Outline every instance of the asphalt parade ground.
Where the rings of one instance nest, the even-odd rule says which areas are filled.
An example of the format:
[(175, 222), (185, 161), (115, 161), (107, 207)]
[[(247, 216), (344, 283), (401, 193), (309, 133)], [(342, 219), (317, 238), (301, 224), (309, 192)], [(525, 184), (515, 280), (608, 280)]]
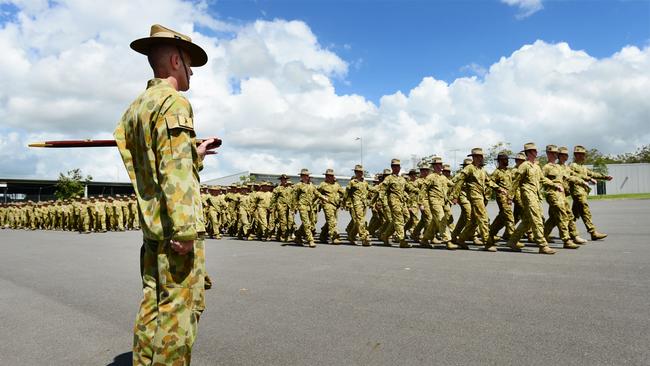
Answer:
[[(319, 245), (315, 248), (284, 246), (276, 242), (206, 240), (207, 269), (215, 284), (207, 293), (207, 309), (202, 317), (192, 363), (198, 365), (650, 365), (650, 200), (591, 201), (592, 210), (598, 229), (610, 235), (604, 242), (592, 242), (577, 250), (562, 250), (558, 240), (556, 256), (537, 255), (533, 245), (517, 254), (502, 246), (498, 253), (433, 249)], [(133, 323), (141, 295), (138, 258), (142, 233), (134, 232), (81, 235), (67, 232), (0, 230), (0, 365), (129, 365)], [(494, 218), (496, 204), (491, 203), (489, 212)]]

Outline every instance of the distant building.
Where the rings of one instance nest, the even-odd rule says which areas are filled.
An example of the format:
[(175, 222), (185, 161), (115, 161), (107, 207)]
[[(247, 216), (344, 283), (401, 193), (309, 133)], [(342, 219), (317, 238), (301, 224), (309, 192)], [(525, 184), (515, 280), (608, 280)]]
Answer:
[(650, 163), (635, 163), (633, 164), (607, 164), (607, 174), (613, 177), (613, 181), (605, 181), (599, 182), (597, 186), (589, 194), (596, 195), (609, 194), (607, 195), (619, 194), (650, 193)]
[[(57, 180), (17, 179), (6, 179), (0, 178), (0, 203), (19, 201), (20, 202), (30, 200), (36, 202), (56, 199), (55, 194)], [(131, 183), (109, 182), (99, 182), (91, 181), (86, 185), (84, 195), (87, 197), (103, 195), (106, 196), (113, 196), (118, 194), (125, 195), (135, 193)]]
[[(241, 176), (257, 182), (268, 181), (274, 184), (279, 183), (279, 178), (282, 174), (263, 173), (245, 171), (239, 173), (233, 174), (218, 178), (200, 182), (209, 186), (218, 185), (223, 186), (240, 183), (242, 182)], [(335, 176), (339, 184), (344, 187), (349, 183), (352, 173), (350, 173), (350, 176)], [(311, 180), (313, 184), (317, 185), (324, 181), (324, 175), (319, 175), (311, 174)], [(296, 183), (300, 181), (298, 174), (287, 174), (289, 177), (291, 182)]]

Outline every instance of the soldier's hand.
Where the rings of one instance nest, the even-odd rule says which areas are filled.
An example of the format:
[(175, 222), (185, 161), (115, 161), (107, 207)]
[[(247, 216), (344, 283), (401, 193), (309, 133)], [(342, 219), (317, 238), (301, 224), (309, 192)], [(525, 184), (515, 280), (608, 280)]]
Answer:
[(193, 250), (193, 240), (185, 241), (179, 241), (171, 240), (171, 248), (177, 253), (181, 255), (184, 255), (188, 253)]
[(507, 190), (503, 188), (499, 188), (499, 193), (503, 195), (507, 195), (508, 193), (508, 191)]
[(611, 176), (607, 176), (606, 179), (608, 181), (610, 181), (614, 178)]
[(458, 199), (457, 198), (454, 198), (454, 200), (453, 198), (451, 202), (455, 205), (458, 204)]
[(592, 178), (593, 179), (590, 179), (589, 183), (592, 184), (592, 185), (597, 183), (597, 181), (596, 180)]
[(563, 186), (559, 184), (556, 185), (556, 190), (560, 192), (564, 192)]
[(218, 154), (215, 150), (221, 145), (221, 140), (217, 138), (210, 138), (204, 140), (197, 148), (197, 153), (202, 161), (206, 155)]

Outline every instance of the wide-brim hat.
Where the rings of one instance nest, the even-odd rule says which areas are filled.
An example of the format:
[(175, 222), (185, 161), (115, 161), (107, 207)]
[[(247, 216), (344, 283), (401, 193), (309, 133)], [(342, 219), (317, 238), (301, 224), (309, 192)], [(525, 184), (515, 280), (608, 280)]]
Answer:
[(390, 175), (392, 174), (392, 170), (390, 169), (384, 169), (383, 171), (383, 175)]
[(574, 153), (587, 153), (587, 151), (585, 147), (581, 145), (576, 145), (574, 148)]
[(364, 172), (363, 166), (358, 164), (354, 167), (353, 171), (356, 171), (354, 172), (359, 171)]
[(281, 174), (278, 178), (278, 180), (285, 179), (289, 179), (289, 176), (286, 174)]
[(527, 159), (525, 154), (522, 150), (522, 152), (520, 152), (516, 155), (514, 159), (517, 160), (525, 160)]
[(532, 142), (529, 142), (524, 144), (524, 151), (534, 150), (536, 151), (538, 150), (536, 144)]
[(508, 151), (503, 150), (499, 152), (495, 160), (502, 159), (500, 158), (505, 158), (509, 159), (510, 158), (508, 152)]
[(417, 173), (416, 169), (411, 169), (408, 171), (408, 175), (416, 175)]
[(472, 159), (464, 159), (462, 165), (462, 166), (466, 166), (472, 164)]
[(399, 159), (395, 158), (391, 160), (391, 166), (396, 165), (401, 165), (401, 161)]
[(451, 166), (448, 164), (443, 164), (443, 171), (451, 171)]
[(569, 153), (569, 149), (567, 147), (563, 146), (561, 147), (559, 147), (558, 150), (559, 154), (563, 154), (568, 155)]
[(164, 44), (168, 44), (182, 48), (190, 55), (190, 66), (195, 67), (199, 67), (204, 65), (207, 63), (208, 57), (205, 51), (200, 47), (192, 42), (191, 38), (189, 36), (182, 34), (158, 24), (153, 24), (151, 28), (149, 37), (141, 38), (131, 42), (130, 47), (137, 52), (145, 55), (149, 55), (150, 50), (153, 45)]
[(432, 164), (430, 165), (437, 164), (443, 164), (443, 161), (441, 157), (435, 156), (433, 158), (432, 156), (430, 163)]
[(335, 174), (334, 175), (334, 170), (332, 169), (327, 169), (323, 175), (330, 175), (334, 176)]
[(300, 173), (298, 174), (301, 175), (308, 175), (309, 177), (310, 173), (308, 169), (301, 169)]
[(559, 150), (557, 146), (553, 144), (548, 144), (550, 145), (546, 145), (545, 151), (548, 152), (560, 153), (559, 152)]
[(482, 148), (474, 148), (470, 151), (472, 152), (466, 156), (473, 156), (477, 155), (484, 156), (484, 153)]

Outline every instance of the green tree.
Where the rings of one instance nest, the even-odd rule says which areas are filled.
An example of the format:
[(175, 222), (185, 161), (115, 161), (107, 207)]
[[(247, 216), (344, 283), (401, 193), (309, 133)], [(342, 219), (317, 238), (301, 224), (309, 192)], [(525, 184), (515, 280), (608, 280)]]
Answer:
[(86, 184), (93, 180), (89, 174), (84, 178), (80, 169), (74, 169), (67, 172), (66, 174), (60, 173), (56, 185), (55, 197), (60, 200), (66, 199), (82, 195), (84, 194), (84, 188)]
[(247, 175), (243, 175), (239, 177), (240, 182), (243, 184), (249, 183), (253, 183), (256, 181), (256, 177), (255, 176)]
[(603, 174), (607, 174), (608, 170), (606, 164), (615, 163), (614, 159), (601, 153), (597, 148), (593, 148), (588, 150), (585, 160), (585, 164), (593, 165), (593, 170)]

